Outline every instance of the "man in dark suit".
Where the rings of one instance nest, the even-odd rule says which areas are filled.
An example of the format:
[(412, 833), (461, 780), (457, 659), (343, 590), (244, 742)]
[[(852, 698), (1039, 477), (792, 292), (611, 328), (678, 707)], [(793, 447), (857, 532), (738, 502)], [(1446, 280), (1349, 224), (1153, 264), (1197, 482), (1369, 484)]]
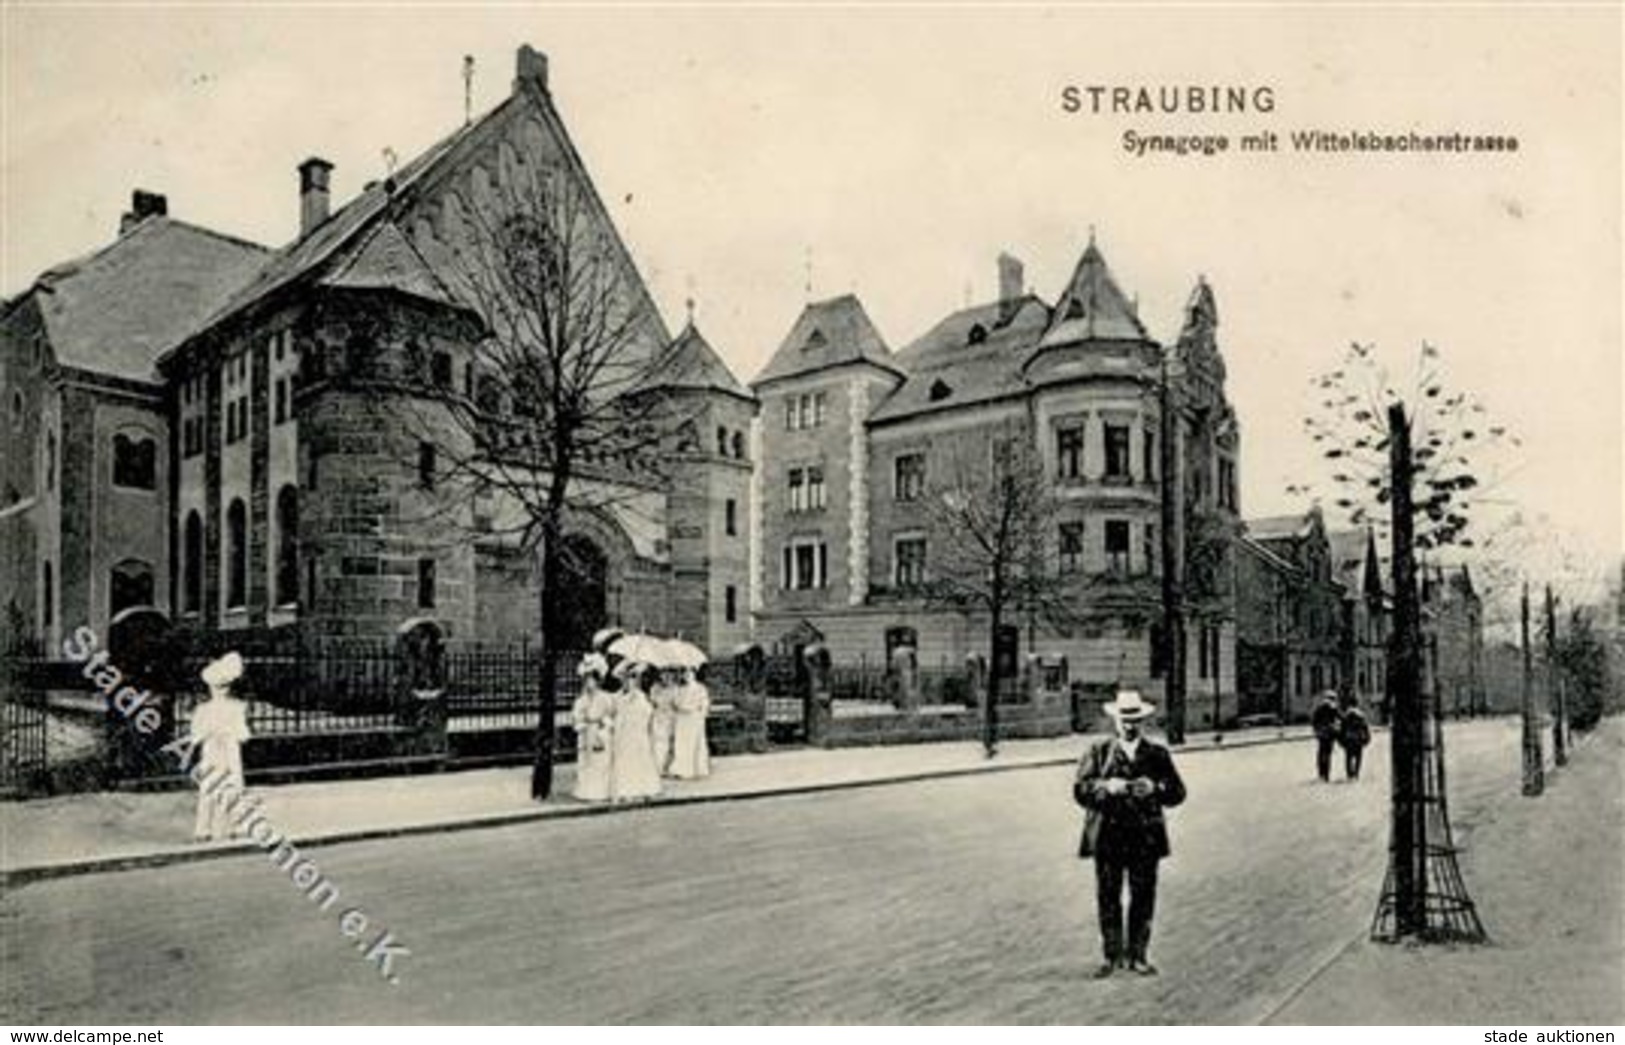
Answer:
[[(1074, 784), (1074, 798), (1087, 812), (1079, 856), (1095, 860), (1098, 916), (1105, 960), (1094, 975), (1102, 979), (1123, 968), (1147, 976), (1157, 974), (1147, 955), (1155, 907), (1159, 861), (1171, 853), (1163, 810), (1180, 804), (1187, 794), (1168, 747), (1143, 735), (1142, 723), (1156, 711), (1137, 691), (1120, 691), (1105, 709), (1114, 719), (1117, 735), (1094, 742), (1080, 761)], [(1129, 896), (1126, 936), (1124, 929), (1122, 894), (1126, 878)]]
[(1341, 713), (1338, 706), (1337, 695), (1334, 691), (1328, 690), (1322, 693), (1311, 713), (1311, 723), (1317, 745), (1316, 752), (1316, 767), (1319, 780), (1329, 783), (1333, 749), (1341, 730)]

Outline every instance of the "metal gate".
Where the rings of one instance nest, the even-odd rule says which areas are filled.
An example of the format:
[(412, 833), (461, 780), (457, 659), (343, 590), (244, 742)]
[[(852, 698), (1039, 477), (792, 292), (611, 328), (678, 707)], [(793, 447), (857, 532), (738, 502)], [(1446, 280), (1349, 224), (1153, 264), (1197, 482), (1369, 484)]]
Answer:
[(762, 678), (765, 695), (765, 718), (769, 742), (777, 744), (800, 744), (808, 741), (808, 704), (811, 697), (811, 679), (803, 658), (796, 652), (771, 656), (764, 660)]

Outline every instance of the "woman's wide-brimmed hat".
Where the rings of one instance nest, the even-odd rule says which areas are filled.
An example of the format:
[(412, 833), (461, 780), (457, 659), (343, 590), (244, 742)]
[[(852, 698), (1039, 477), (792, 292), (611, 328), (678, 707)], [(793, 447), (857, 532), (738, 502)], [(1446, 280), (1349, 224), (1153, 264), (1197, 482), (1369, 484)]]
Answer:
[(1104, 705), (1104, 710), (1119, 721), (1137, 721), (1152, 716), (1156, 710), (1155, 705), (1145, 701), (1140, 692), (1135, 690), (1120, 690), (1115, 694), (1114, 702)]
[(242, 677), (244, 670), (242, 658), (236, 651), (229, 652), (206, 665), (201, 672), (201, 678), (207, 686), (219, 688), (229, 685)]
[(609, 671), (609, 666), (606, 658), (597, 653), (589, 653), (581, 658), (577, 674), (583, 677), (594, 676), (601, 678), (605, 677)]

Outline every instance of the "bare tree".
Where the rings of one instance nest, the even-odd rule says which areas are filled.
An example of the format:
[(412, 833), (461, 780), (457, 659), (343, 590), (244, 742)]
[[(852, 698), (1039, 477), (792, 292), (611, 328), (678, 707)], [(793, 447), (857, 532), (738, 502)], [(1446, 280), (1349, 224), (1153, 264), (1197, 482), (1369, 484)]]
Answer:
[[(592, 189), (574, 170), (512, 162), (494, 179), (477, 180), (458, 196), (457, 220), (438, 268), (454, 294), (479, 316), (483, 325), (463, 382), (444, 374), (423, 383), (432, 393), (418, 399), (411, 423), (434, 448), (436, 506), (448, 515), (470, 520), (479, 533), (507, 533), (540, 560), (539, 618), (543, 664), (531, 794), (541, 800), (551, 795), (556, 694), (566, 610), (563, 587), (569, 574), (567, 518), (579, 513), (634, 511), (664, 484), (659, 461), (683, 422), (675, 398), (662, 394), (657, 378), (666, 333)], [(492, 509), (468, 515), (470, 504)]]
[(988, 670), (984, 696), (983, 743), (989, 758), (996, 754), (999, 633), (1007, 620), (1024, 618), (1063, 628), (1080, 620), (1083, 594), (1096, 580), (1081, 571), (1081, 548), (1077, 571), (1061, 567), (1055, 542), (1063, 516), (1053, 481), (1047, 476), (1026, 426), (1010, 423), (992, 431), (990, 439), (979, 438), (944, 456), (944, 465), (928, 485), (922, 511), (933, 546), (929, 575), (918, 584), (918, 591), (930, 604), (988, 615)]
[[(1438, 349), (1425, 343), (1418, 354), (1409, 383), (1394, 377), (1378, 358), (1373, 346), (1353, 344), (1339, 368), (1314, 380), (1322, 397), (1318, 411), (1305, 420), (1305, 429), (1332, 469), (1331, 480), (1338, 490), (1335, 503), (1353, 525), (1371, 525), (1390, 537), (1394, 618), (1388, 661), (1393, 797), (1390, 884), (1378, 916), (1392, 915), (1392, 936), (1482, 935), (1464, 888), (1454, 895), (1430, 896), (1430, 881), (1458, 882), (1444, 813), (1443, 776), (1429, 758), (1439, 753), (1436, 712), (1431, 719), (1423, 705), (1423, 647), (1417, 553), (1473, 545), (1468, 529), (1473, 504), (1491, 485), (1479, 479), (1486, 447), (1513, 440), (1503, 427), (1488, 422), (1483, 406), (1467, 393), (1448, 391)], [(1445, 875), (1430, 874), (1429, 861), (1440, 854), (1450, 863)]]

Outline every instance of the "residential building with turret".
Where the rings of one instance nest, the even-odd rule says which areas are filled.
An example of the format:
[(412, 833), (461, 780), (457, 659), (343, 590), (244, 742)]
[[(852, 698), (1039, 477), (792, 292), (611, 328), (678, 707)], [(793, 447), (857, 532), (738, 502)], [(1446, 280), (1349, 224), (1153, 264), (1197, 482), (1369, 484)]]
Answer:
[[(998, 299), (950, 313), (897, 351), (892, 349), (854, 294), (808, 304), (751, 386), (762, 406), (755, 514), (762, 527), (756, 573), (758, 641), (782, 651), (818, 642), (837, 663), (884, 665), (899, 645), (912, 646), (922, 667), (955, 666), (988, 650), (988, 614), (942, 606), (922, 596), (943, 544), (923, 506), (954, 459), (1010, 438), (1022, 439), (1056, 493), (1054, 517), (1046, 522), (1049, 568), (1089, 579), (1066, 626), (1018, 615), (1006, 617), (1015, 656), (1064, 665), (1069, 681), (1097, 691), (1124, 684), (1160, 692), (1163, 663), (1161, 578), (1163, 498), (1174, 497), (1185, 561), (1187, 681), (1193, 723), (1235, 715), (1235, 642), (1232, 539), (1239, 512), (1239, 426), (1225, 393), (1215, 296), (1204, 280), (1193, 290), (1175, 338), (1165, 345), (1152, 336), (1092, 240), (1053, 302), (1027, 290), (1019, 261), (1000, 256)], [(1170, 487), (1162, 473), (1163, 404), (1172, 401), (1179, 477)]]

